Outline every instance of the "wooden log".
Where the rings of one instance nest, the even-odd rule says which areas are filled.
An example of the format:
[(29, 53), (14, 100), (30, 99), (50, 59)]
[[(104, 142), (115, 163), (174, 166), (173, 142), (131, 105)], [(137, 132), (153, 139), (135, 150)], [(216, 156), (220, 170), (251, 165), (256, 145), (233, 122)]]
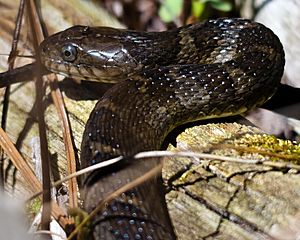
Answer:
[[(224, 161), (212, 160), (178, 158), (165, 160), (164, 173), (167, 185), (170, 190), (166, 195), (170, 213), (179, 239), (270, 239), (274, 237), (281, 239), (287, 239), (280, 233), (287, 227), (282, 227), (288, 221), (293, 221), (291, 216), (299, 215), (300, 205), (299, 195), (300, 185), (299, 165), (290, 168), (286, 166), (294, 161), (284, 159), (284, 155), (293, 154), (295, 162), (299, 163), (300, 145), (295, 143), (278, 139), (272, 136), (263, 134), (255, 128), (234, 123), (228, 124), (210, 124), (192, 128), (181, 134), (177, 139), (177, 150), (209, 153), (240, 158), (242, 161), (238, 163)], [(256, 163), (244, 163), (245, 159), (252, 160), (260, 160)], [(279, 153), (283, 155), (270, 158), (271, 155)], [(300, 225), (296, 225), (294, 231)], [(290, 234), (292, 240), (292, 230)]]

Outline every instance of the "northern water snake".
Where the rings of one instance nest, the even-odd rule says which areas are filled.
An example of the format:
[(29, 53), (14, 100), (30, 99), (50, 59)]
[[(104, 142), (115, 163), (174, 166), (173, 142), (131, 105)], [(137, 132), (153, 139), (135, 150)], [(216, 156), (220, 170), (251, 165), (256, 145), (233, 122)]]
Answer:
[[(40, 46), (42, 62), (50, 71), (77, 78), (116, 83), (99, 101), (92, 112), (86, 125), (81, 148), (81, 160), (84, 167), (121, 155), (128, 158), (122, 162), (100, 171), (94, 172), (87, 177), (84, 183), (84, 208), (89, 212), (108, 194), (148, 171), (159, 163), (160, 159), (131, 160), (131, 156), (141, 151), (159, 149), (167, 134), (178, 125), (195, 120), (241, 114), (261, 105), (273, 95), (280, 81), (284, 66), (284, 53), (280, 41), (272, 31), (259, 23), (243, 19), (217, 19), (164, 32), (141, 32), (100, 27), (75, 26), (47, 38)], [(95, 239), (176, 239), (165, 203), (161, 177), (159, 176), (123, 194), (111, 202), (106, 207), (93, 221), (93, 235)]]

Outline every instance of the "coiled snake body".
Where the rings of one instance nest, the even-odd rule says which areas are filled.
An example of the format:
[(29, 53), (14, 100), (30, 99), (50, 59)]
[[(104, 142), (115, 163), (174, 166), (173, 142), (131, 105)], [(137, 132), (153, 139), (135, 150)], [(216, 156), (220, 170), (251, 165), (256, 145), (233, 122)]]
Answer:
[[(93, 27), (75, 26), (48, 38), (41, 45), (41, 56), (43, 64), (51, 71), (77, 78), (118, 83), (101, 98), (92, 112), (86, 126), (82, 142), (81, 159), (83, 167), (121, 155), (129, 157), (141, 151), (159, 149), (166, 135), (176, 126), (191, 121), (240, 114), (259, 106), (272, 96), (280, 81), (284, 66), (284, 53), (281, 43), (274, 33), (263, 25), (245, 19), (218, 19), (179, 28), (175, 30), (163, 32), (140, 32), (101, 27)], [(111, 202), (106, 207), (93, 221), (93, 235), (95, 239), (176, 239), (169, 217), (163, 195), (161, 176), (144, 183), (120, 196)], [(159, 163), (160, 159), (149, 159), (138, 161), (129, 159), (121, 163), (93, 173), (88, 176), (84, 184), (84, 206), (87, 211), (94, 209), (99, 201), (110, 193), (132, 180), (142, 175)]]

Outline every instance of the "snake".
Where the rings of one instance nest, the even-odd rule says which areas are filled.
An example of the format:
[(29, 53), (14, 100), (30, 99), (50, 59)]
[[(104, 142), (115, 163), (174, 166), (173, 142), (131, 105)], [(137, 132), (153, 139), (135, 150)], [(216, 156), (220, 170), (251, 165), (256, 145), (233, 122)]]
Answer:
[[(160, 149), (165, 138), (175, 127), (192, 121), (238, 115), (248, 112), (264, 103), (275, 93), (283, 74), (285, 60), (283, 47), (277, 36), (267, 27), (254, 21), (240, 18), (223, 18), (209, 20), (161, 32), (150, 32), (102, 27), (74, 26), (47, 38), (40, 45), (41, 62), (49, 71), (76, 79), (115, 83), (112, 87), (101, 97), (92, 111), (84, 130), (80, 156), (82, 167), (87, 167), (120, 156), (124, 157), (122, 161), (86, 175), (82, 185), (83, 209), (90, 213), (102, 199), (121, 187), (146, 173), (162, 161), (159, 157), (137, 160), (131, 157), (140, 152)], [(104, 208), (93, 218), (89, 238), (110, 240), (125, 239), (145, 240), (164, 239), (176, 239), (176, 234), (170, 219), (165, 199), (162, 175), (158, 174), (107, 202)]]

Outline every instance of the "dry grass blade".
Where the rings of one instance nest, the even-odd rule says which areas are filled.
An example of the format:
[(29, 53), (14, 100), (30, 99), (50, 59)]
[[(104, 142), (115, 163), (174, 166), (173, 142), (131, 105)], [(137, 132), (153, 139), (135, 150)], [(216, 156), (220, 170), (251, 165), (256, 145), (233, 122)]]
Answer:
[[(43, 204), (41, 222), (41, 230), (49, 230), (51, 218), (51, 205), (46, 203), (51, 203), (51, 196), (50, 189), (51, 185), (50, 176), (50, 169), (48, 153), (48, 145), (46, 133), (46, 126), (43, 113), (43, 98), (44, 94), (42, 76), (41, 72), (39, 68), (37, 68), (37, 77), (35, 82), (36, 92), (36, 97), (38, 120), (39, 132), (40, 140), (40, 144), (42, 164), (42, 168), (43, 194)], [(36, 55), (36, 61), (39, 67), (41, 65), (40, 60), (38, 52), (38, 48), (39, 44), (43, 39), (42, 32), (40, 26), (41, 26), (36, 9), (35, 2), (31, 0), (26, 2), (28, 16), (33, 40), (33, 44)]]
[(146, 152), (142, 152), (135, 155), (135, 158), (139, 158), (158, 157), (179, 157), (198, 158), (207, 159), (224, 161), (231, 162), (250, 164), (256, 164), (260, 162), (259, 160), (245, 159), (238, 158), (234, 157), (230, 157), (213, 154), (200, 153), (194, 152), (180, 151), (176, 152), (168, 151), (148, 151)]
[[(55, 78), (53, 74), (51, 77), (49, 75), (48, 79), (50, 79), (51, 95), (57, 110), (62, 123), (63, 129), (63, 137), (66, 149), (68, 173), (70, 175), (74, 174), (76, 171), (76, 164), (75, 153), (74, 151), (70, 125), (68, 117), (66, 111), (62, 95)], [(69, 205), (72, 209), (73, 208), (78, 206), (77, 182), (76, 178), (71, 178), (69, 181), (68, 187), (69, 191)]]
[[(91, 166), (80, 170), (71, 174), (60, 180), (53, 183), (52, 187), (56, 187), (61, 185), (63, 183), (73, 178), (75, 178), (87, 173), (113, 164), (122, 160), (124, 158), (122, 157), (118, 157), (105, 161), (106, 162), (101, 162), (97, 164)], [(27, 201), (29, 201), (37, 197), (41, 194), (42, 194), (42, 191), (39, 191), (30, 197)]]
[[(34, 77), (36, 74), (36, 69), (37, 67), (35, 63), (31, 64), (28, 64), (21, 67), (15, 68), (6, 72), (0, 73), (0, 88), (6, 87), (12, 84), (18, 83), (21, 82), (31, 81)], [(48, 72), (44, 69), (42, 69), (42, 74), (46, 74)]]
[[(15, 58), (18, 52), (17, 51), (18, 42), (20, 34), (21, 25), (23, 16), (25, 3), (24, 0), (20, 1), (19, 9), (15, 26), (16, 26), (14, 30), (13, 39), (12, 45), (8, 60), (9, 64), (9, 70), (13, 69), (14, 68)], [(7, 85), (7, 86), (5, 90), (3, 104), (2, 112), (1, 127), (5, 130), (6, 130), (7, 116), (9, 106), (10, 90), (10, 85)], [(2, 149), (1, 152), (0, 158), (1, 164), (0, 172), (1, 170), (0, 183), (3, 189), (4, 185), (4, 171), (3, 167), (4, 155)]]

